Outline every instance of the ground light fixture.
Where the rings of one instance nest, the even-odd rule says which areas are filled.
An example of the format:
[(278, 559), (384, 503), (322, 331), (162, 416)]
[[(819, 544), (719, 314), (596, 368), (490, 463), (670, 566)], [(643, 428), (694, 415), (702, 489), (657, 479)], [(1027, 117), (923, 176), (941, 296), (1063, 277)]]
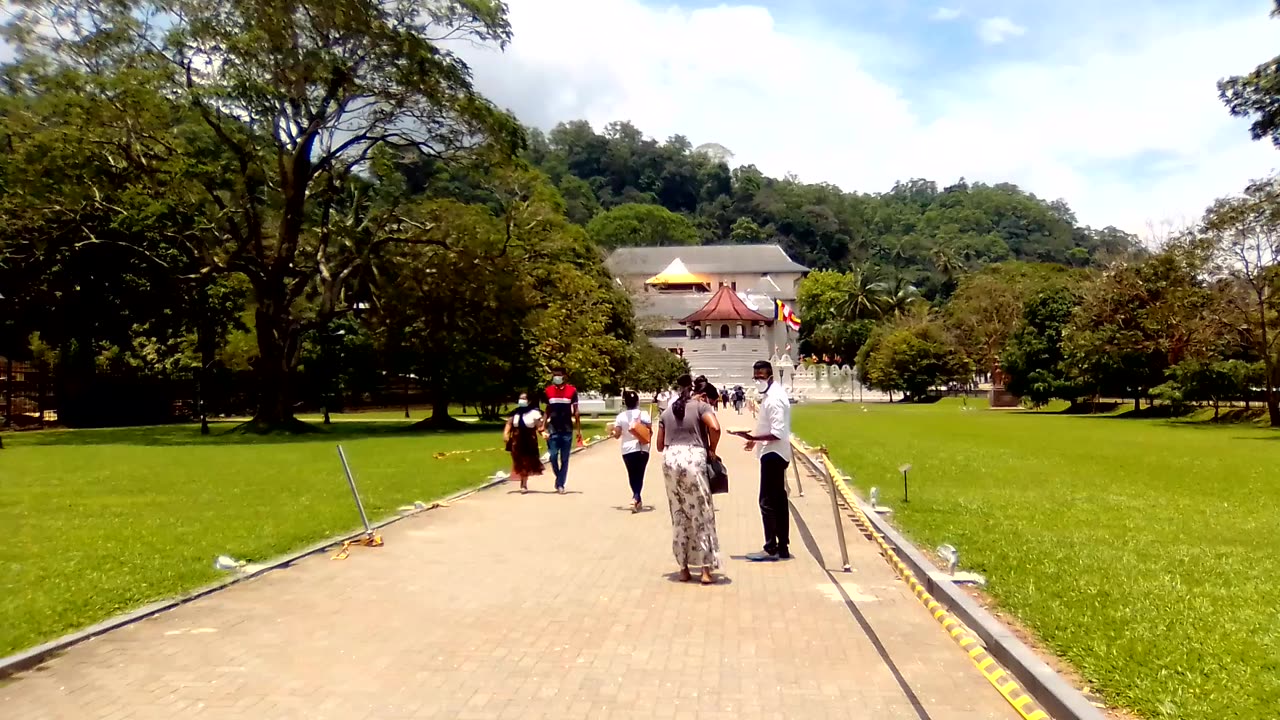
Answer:
[(878, 487), (874, 486), (870, 488), (869, 494), (871, 509), (878, 514), (888, 514), (892, 512), (892, 508), (886, 507), (879, 504), (880, 492)]
[(903, 477), (904, 497), (904, 503), (909, 502), (908, 474), (912, 467), (911, 463), (900, 465), (898, 469), (901, 473)]
[(977, 573), (958, 570), (959, 558), (959, 550), (950, 544), (945, 544), (938, 547), (936, 551), (940, 558), (947, 563), (947, 570), (952, 582), (958, 585), (972, 585), (980, 587), (985, 587), (987, 583), (985, 576)]
[(954, 575), (958, 566), (959, 556), (958, 550), (953, 546), (949, 544), (945, 544), (937, 547), (937, 553), (947, 564), (947, 568), (948, 574)]

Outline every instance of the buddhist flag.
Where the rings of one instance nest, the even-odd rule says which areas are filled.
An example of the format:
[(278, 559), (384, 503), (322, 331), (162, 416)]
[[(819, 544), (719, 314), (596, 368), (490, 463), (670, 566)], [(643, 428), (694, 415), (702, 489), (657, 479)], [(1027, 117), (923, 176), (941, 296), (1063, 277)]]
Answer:
[(801, 320), (787, 304), (780, 300), (775, 300), (776, 309), (775, 320), (785, 323), (791, 329), (795, 331), (799, 331), (801, 326)]

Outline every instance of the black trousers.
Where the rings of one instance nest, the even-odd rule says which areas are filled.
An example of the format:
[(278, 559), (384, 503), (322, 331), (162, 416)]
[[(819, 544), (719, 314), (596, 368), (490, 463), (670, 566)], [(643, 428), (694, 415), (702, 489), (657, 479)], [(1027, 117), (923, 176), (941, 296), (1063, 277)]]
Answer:
[(638, 451), (623, 455), (623, 461), (628, 473), (628, 477), (633, 496), (638, 501), (641, 497), (645, 472), (649, 457), (649, 452)]
[(786, 472), (790, 463), (777, 453), (768, 453), (760, 459), (761, 472), (759, 501), (765, 537), (764, 550), (770, 554), (789, 550), (789, 509), (786, 488)]

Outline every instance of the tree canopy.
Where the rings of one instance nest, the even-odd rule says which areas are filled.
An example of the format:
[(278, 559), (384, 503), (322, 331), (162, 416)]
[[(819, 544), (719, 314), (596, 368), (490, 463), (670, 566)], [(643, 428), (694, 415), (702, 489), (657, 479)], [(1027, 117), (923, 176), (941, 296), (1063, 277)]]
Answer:
[[(490, 0), (336, 0), (328, 3), (183, 0), (21, 0), (4, 30), (16, 56), (0, 68), (0, 208), (7, 221), (0, 239), (0, 354), (38, 361), (57, 380), (60, 417), (83, 424), (102, 423), (108, 381), (186, 376), (195, 378), (197, 414), (251, 410), (258, 430), (294, 426), (294, 411), (348, 395), (376, 396), (393, 381), (419, 386), (435, 408), (431, 425), (446, 424), (450, 402), (480, 404), (490, 416), (518, 390), (532, 387), (552, 364), (563, 364), (583, 390), (657, 389), (687, 366), (643, 338), (628, 299), (603, 268), (604, 254), (621, 246), (775, 243), (815, 271), (800, 286), (801, 352), (859, 364), (866, 382), (916, 399), (936, 386), (1002, 373), (1032, 403), (1109, 396), (1186, 403), (1262, 395), (1274, 424), (1280, 424), (1279, 189), (1273, 176), (1211, 206), (1200, 223), (1157, 247), (1146, 248), (1129, 232), (1081, 225), (1066, 200), (1040, 198), (1011, 184), (907, 178), (880, 192), (857, 192), (727, 165), (728, 149), (676, 135), (659, 142), (624, 120), (597, 129), (577, 119), (544, 131), (524, 127), (477, 92), (457, 41), (503, 48), (513, 35), (503, 3)], [(1218, 85), (1229, 112), (1253, 120), (1252, 135), (1280, 144), (1280, 58)]]
[[(889, 278), (900, 278), (930, 299), (950, 295), (963, 272), (1009, 259), (1095, 267), (1142, 251), (1136, 237), (1112, 227), (1096, 229), (1079, 225), (1065, 200), (1045, 201), (1008, 183), (990, 185), (960, 181), (944, 188), (930, 180), (910, 179), (878, 194), (849, 193), (827, 184), (805, 184), (792, 177), (772, 179), (750, 165), (731, 170), (719, 155), (695, 149), (679, 134), (659, 143), (628, 122), (612, 122), (599, 133), (584, 121), (563, 122), (547, 134), (532, 129), (526, 157), (574, 195), (574, 220), (589, 227), (592, 237), (605, 249), (622, 245), (778, 243), (796, 260), (816, 269), (848, 270), (853, 264)], [(658, 211), (660, 207), (687, 220), (687, 226)]]

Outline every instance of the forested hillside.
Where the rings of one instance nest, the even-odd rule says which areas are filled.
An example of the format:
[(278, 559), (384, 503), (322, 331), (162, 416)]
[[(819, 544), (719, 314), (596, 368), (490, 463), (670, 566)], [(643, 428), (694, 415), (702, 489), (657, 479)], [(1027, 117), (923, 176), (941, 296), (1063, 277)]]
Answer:
[(597, 133), (585, 120), (560, 124), (548, 133), (531, 130), (527, 158), (550, 176), (565, 198), (569, 218), (586, 227), (600, 246), (659, 244), (780, 243), (796, 260), (816, 269), (845, 269), (858, 265), (889, 281), (903, 281), (919, 288), (926, 297), (947, 296), (963, 271), (1011, 259), (1085, 267), (1101, 265), (1141, 250), (1137, 237), (1112, 227), (1097, 229), (1080, 225), (1065, 200), (1045, 201), (1011, 184), (988, 185), (960, 180), (944, 187), (931, 180), (909, 179), (875, 195), (847, 192), (828, 184), (805, 184), (792, 177), (772, 179), (750, 165), (730, 170), (719, 145), (694, 148), (688, 139), (678, 135), (659, 143), (628, 122), (613, 122)]

